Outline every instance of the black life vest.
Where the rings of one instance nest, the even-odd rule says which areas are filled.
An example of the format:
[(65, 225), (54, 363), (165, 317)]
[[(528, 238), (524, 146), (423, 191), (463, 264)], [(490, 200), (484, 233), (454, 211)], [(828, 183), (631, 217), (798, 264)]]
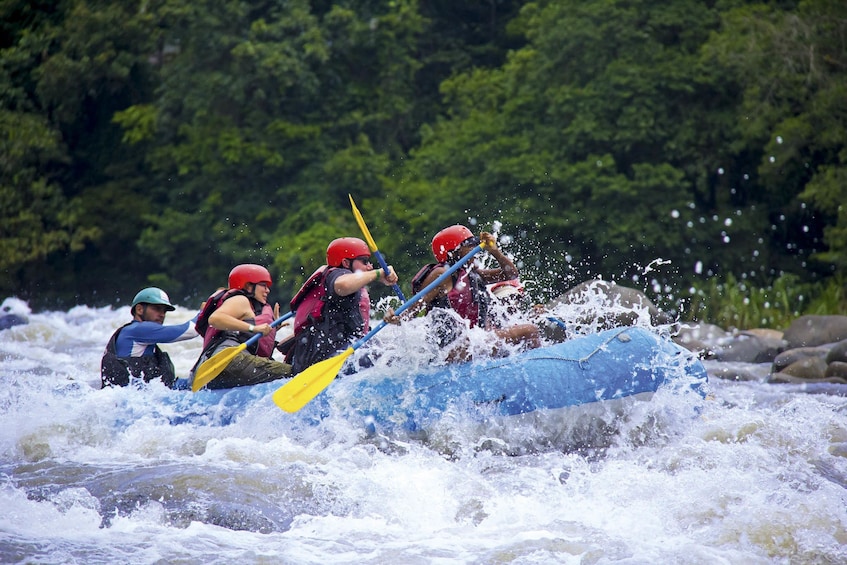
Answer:
[(175, 368), (168, 354), (154, 344), (154, 355), (135, 357), (119, 357), (116, 353), (116, 340), (121, 330), (134, 322), (129, 322), (114, 332), (107, 345), (101, 361), (101, 387), (114, 386), (127, 386), (130, 382), (130, 377), (143, 379), (145, 383), (160, 377), (165, 385), (172, 388), (176, 380)]

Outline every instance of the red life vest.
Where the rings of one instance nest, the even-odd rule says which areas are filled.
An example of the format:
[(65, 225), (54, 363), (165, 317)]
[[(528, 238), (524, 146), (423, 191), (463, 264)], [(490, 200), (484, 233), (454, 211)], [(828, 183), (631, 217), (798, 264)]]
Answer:
[(290, 305), (291, 312), (295, 312), (293, 332), (296, 336), (308, 325), (314, 324), (322, 320), (324, 307), (327, 295), (325, 283), (326, 276), (331, 269), (325, 265), (319, 268), (310, 276), (291, 300)]
[[(274, 320), (273, 308), (268, 304), (259, 302), (242, 290), (224, 290), (216, 293), (209, 297), (195, 325), (204, 338), (204, 350), (221, 334), (225, 333), (235, 337), (242, 343), (246, 342), (253, 334), (245, 332), (237, 332), (220, 330), (208, 325), (208, 318), (215, 311), (228, 299), (234, 296), (241, 295), (245, 296), (249, 299), (254, 315), (253, 319), (243, 320), (253, 325), (271, 324)], [(260, 338), (254, 351), (251, 347), (250, 352), (260, 357), (271, 358), (275, 345), (276, 330), (272, 329), (269, 334)], [(202, 332), (198, 324), (203, 326)]]
[[(484, 326), (488, 310), (488, 301), (484, 283), (479, 275), (474, 271), (461, 268), (452, 275), (452, 288), (447, 294), (447, 305), (437, 300), (427, 305), (428, 310), (434, 307), (444, 307), (448, 305), (462, 317), (469, 320), (471, 328), (477, 325)], [(437, 267), (448, 267), (446, 263), (427, 264), (413, 277), (412, 284), (413, 291), (417, 293), (424, 288), (424, 281), (431, 272)]]
[[(316, 270), (301, 287), (290, 302), (290, 309), (295, 313), (293, 330), (295, 335), (299, 334), (306, 326), (316, 324), (324, 319), (324, 309), (327, 299), (326, 278), (335, 267), (329, 267), (325, 265)], [(370, 300), (367, 288), (363, 287), (360, 293), (359, 308), (364, 324), (364, 332), (369, 332), (370, 306)]]
[(455, 272), (452, 289), (448, 292), (447, 296), (452, 308), (461, 316), (470, 321), (470, 328), (480, 324), (480, 313), (484, 310), (481, 306), (478, 294), (474, 288), (470, 273), (463, 268)]

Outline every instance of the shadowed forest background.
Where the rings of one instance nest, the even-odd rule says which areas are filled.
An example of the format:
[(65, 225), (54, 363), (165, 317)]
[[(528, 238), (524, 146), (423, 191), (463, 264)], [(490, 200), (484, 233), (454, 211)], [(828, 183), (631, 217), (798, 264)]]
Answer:
[(161, 285), (178, 304), (197, 304), (224, 282), (236, 263), (261, 262), (276, 276), (271, 299), (285, 304), (308, 275), (323, 262), (326, 244), (336, 236), (361, 236), (347, 200), (351, 193), (381, 251), (398, 272), (408, 297), (412, 275), (432, 258), (428, 243), (438, 230), (456, 222), (498, 233), (503, 250), (515, 257), (529, 289), (541, 301), (590, 278), (601, 278), (639, 289), (684, 319), (706, 318), (728, 325), (774, 325), (802, 313), (843, 313), (847, 231), (847, 4), (841, 0), (776, 1), (704, 0), (538, 0), (176, 1), (0, 0), (0, 295), (17, 295), (38, 308), (67, 308), (75, 304), (124, 306), (143, 285)]

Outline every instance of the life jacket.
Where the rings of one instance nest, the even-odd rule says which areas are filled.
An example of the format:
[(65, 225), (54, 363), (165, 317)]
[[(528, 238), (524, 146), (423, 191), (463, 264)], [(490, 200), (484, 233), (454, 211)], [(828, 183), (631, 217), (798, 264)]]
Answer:
[[(427, 304), (427, 311), (437, 307), (453, 309), (461, 316), (469, 321), (471, 327), (478, 325), (485, 327), (488, 316), (489, 300), (485, 284), (481, 276), (473, 269), (469, 270), (462, 268), (452, 274), (452, 287), (445, 298), (441, 297)], [(438, 267), (449, 267), (447, 263), (434, 263), (423, 266), (412, 280), (412, 288), (415, 295), (424, 288), (424, 282), (431, 272)]]
[(333, 268), (324, 265), (317, 269), (304, 283), (289, 303), (291, 311), (295, 312), (293, 329), (294, 335), (298, 335), (306, 326), (315, 325), (323, 320), (323, 312), (327, 300), (326, 277)]
[[(302, 286), (290, 302), (290, 310), (295, 312), (293, 333), (297, 336), (306, 326), (315, 325), (324, 320), (325, 308), (328, 298), (328, 290), (326, 286), (326, 279), (330, 272), (336, 268), (324, 265), (316, 270)], [(359, 311), (364, 325), (363, 332), (367, 333), (370, 329), (370, 298), (366, 285), (359, 290)]]
[(329, 358), (337, 352), (346, 348), (353, 339), (361, 337), (368, 326), (370, 315), (370, 302), (366, 286), (351, 295), (343, 296), (337, 295), (330, 286), (331, 282), (351, 271), (338, 267), (322, 266), (311, 275), (292, 299), (290, 305), (295, 314), (294, 335), (293, 344), (286, 355), (286, 361), (292, 365), (295, 374), (318, 362)]
[[(219, 330), (209, 325), (208, 320), (212, 313), (218, 309), (226, 300), (235, 296), (242, 295), (249, 299), (255, 317), (252, 321), (246, 320), (254, 325), (269, 324), (274, 321), (273, 309), (268, 304), (264, 304), (258, 301), (251, 295), (240, 289), (218, 291), (209, 297), (195, 324), (204, 339), (203, 351), (214, 349), (221, 342), (228, 338), (232, 338), (239, 343), (246, 343), (254, 334), (248, 332)], [(262, 357), (271, 358), (274, 348), (276, 331), (272, 329), (268, 336), (263, 336), (254, 344), (246, 348), (249, 353)]]
[(228, 292), (228, 289), (221, 289), (212, 294), (203, 304), (203, 306), (195, 322), (195, 326), (196, 330), (201, 336), (205, 336), (209, 325), (208, 320), (211, 315), (220, 305), (223, 302), (222, 297)]
[(160, 377), (165, 385), (172, 388), (176, 380), (175, 368), (168, 354), (160, 349), (158, 345), (154, 345), (154, 354), (137, 357), (119, 357), (116, 353), (116, 341), (119, 334), (122, 330), (133, 322), (129, 322), (114, 332), (107, 345), (101, 361), (101, 387), (105, 388), (109, 386), (129, 386), (130, 377), (143, 379), (145, 383)]

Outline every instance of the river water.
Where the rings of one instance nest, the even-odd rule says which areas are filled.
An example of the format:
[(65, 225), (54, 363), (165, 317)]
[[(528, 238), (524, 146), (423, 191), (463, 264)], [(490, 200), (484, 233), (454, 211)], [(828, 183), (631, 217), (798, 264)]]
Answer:
[[(847, 399), (837, 387), (813, 394), (796, 387), (711, 379), (709, 400), (691, 393), (660, 391), (650, 400), (539, 415), (519, 422), (465, 422), (460, 411), (427, 436), (374, 435), (333, 407), (332, 384), (326, 402), (314, 402), (294, 415), (282, 412), (269, 399), (273, 388), (257, 388), (241, 410), (195, 402), (190, 393), (170, 391), (161, 386), (99, 390), (99, 360), (111, 332), (128, 320), (128, 309), (76, 307), (66, 312), (32, 313), (29, 324), (0, 330), (0, 563), (120, 563), (463, 564), (846, 563), (847, 551)], [(198, 357), (199, 339), (165, 346), (183, 376)], [(194, 312), (180, 307), (166, 322), (186, 321)], [(390, 343), (393, 327), (379, 335)]]

